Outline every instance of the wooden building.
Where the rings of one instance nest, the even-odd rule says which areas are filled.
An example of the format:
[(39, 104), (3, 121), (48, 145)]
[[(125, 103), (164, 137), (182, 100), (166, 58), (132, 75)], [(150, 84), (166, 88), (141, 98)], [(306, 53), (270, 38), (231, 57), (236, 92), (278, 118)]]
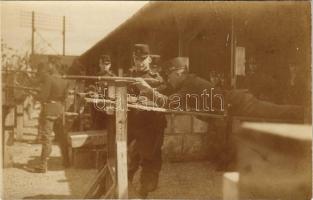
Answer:
[[(205, 78), (209, 78), (209, 71), (214, 70), (224, 73), (228, 87), (241, 87), (239, 83), (236, 84), (236, 80), (242, 69), (246, 59), (254, 57), (263, 72), (281, 82), (288, 80), (288, 65), (293, 62), (297, 63), (301, 76), (305, 76), (310, 67), (310, 34), (310, 7), (308, 2), (187, 2), (150, 2), (129, 19), (79, 57), (79, 62), (85, 66), (87, 75), (94, 74), (97, 69), (99, 55), (105, 53), (112, 55), (113, 68), (116, 72), (119, 67), (126, 71), (132, 64), (131, 52), (133, 43), (145, 43), (149, 44), (153, 53), (162, 55), (163, 61), (176, 56), (188, 56), (190, 60), (190, 71)], [(244, 55), (240, 56), (240, 52), (238, 47), (243, 47)]]
[[(151, 2), (147, 4), (134, 15), (80, 56), (76, 61), (69, 72), (73, 74), (84, 71), (86, 75), (93, 75), (97, 73), (100, 54), (110, 54), (113, 68), (116, 73), (121, 70), (126, 71), (132, 66), (132, 45), (138, 43), (144, 43), (149, 44), (152, 53), (161, 55), (163, 61), (178, 56), (188, 56), (190, 61), (189, 71), (209, 80), (211, 71), (216, 71), (223, 74), (226, 82), (225, 89), (246, 89), (248, 85), (244, 82), (248, 74), (247, 61), (253, 58), (258, 66), (256, 73), (256, 78), (262, 77), (259, 81), (254, 82), (255, 86), (260, 86), (267, 84), (266, 90), (277, 95), (271, 101), (282, 104), (296, 104), (305, 106), (305, 123), (311, 124), (311, 27), (310, 2), (299, 2), (282, 1), (278, 2)], [(255, 122), (259, 120), (266, 121), (266, 119), (254, 119), (236, 118), (232, 121), (213, 120), (208, 123), (201, 122), (193, 116), (175, 115), (167, 115), (168, 126), (165, 132), (165, 139), (162, 152), (169, 158), (176, 160), (203, 159), (208, 157), (213, 151), (220, 158), (224, 156), (235, 158), (234, 154), (230, 155), (231, 150), (214, 148), (221, 143), (216, 142), (216, 138), (225, 139), (220, 133), (227, 132), (240, 139), (241, 135), (234, 129), (230, 131), (227, 125), (252, 120), (259, 127), (270, 130), (275, 125)], [(247, 152), (254, 152), (254, 146), (260, 146), (268, 155), (273, 156), (274, 164), (262, 161), (261, 177), (263, 182), (266, 178), (267, 171), (278, 173), (280, 169), (276, 162), (281, 158), (291, 163), (294, 158), (289, 158), (285, 149), (270, 149), (271, 144), (262, 130), (259, 136), (249, 129), (249, 133), (257, 136), (252, 147), (237, 141), (239, 163), (237, 169), (242, 179), (240, 183), (240, 196), (245, 197), (243, 186), (250, 181), (255, 182), (254, 176), (245, 173), (246, 167), (254, 163), (249, 159), (243, 159)], [(311, 182), (307, 177), (309, 173), (303, 173), (306, 178), (299, 180), (293, 177), (287, 181), (275, 182), (275, 177), (267, 177), (271, 182), (276, 184), (279, 189), (274, 191), (272, 197), (281, 197), (279, 191), (285, 191), (284, 196), (288, 197), (295, 192), (302, 197), (310, 194)], [(252, 197), (263, 198), (271, 184), (263, 186), (257, 182), (254, 186), (259, 193)], [(296, 73), (299, 82), (294, 88), (297, 92), (290, 96), (290, 81), (292, 73)], [(311, 161), (309, 157), (310, 149), (305, 148), (306, 155), (299, 163), (305, 163), (305, 169), (309, 171)], [(303, 134), (301, 127), (311, 130), (311, 125), (299, 125), (299, 130), (297, 129), (292, 133)], [(286, 131), (293, 125), (281, 123), (278, 125), (281, 131)], [(286, 141), (274, 131), (269, 132), (279, 141)], [(294, 172), (291, 166), (285, 166), (286, 174)], [(295, 65), (296, 72), (290, 72), (290, 65)], [(288, 191), (284, 187), (285, 183), (291, 183)], [(261, 144), (260, 138), (266, 138), (267, 143)], [(275, 84), (268, 84), (270, 78), (275, 80)], [(297, 189), (305, 187), (305, 193)], [(306, 144), (312, 140), (309, 135)], [(238, 192), (230, 198), (238, 197)], [(288, 142), (292, 143), (296, 145), (297, 141)]]
[[(298, 85), (299, 95), (292, 96), (297, 104), (306, 105), (306, 122), (311, 122), (311, 100), (310, 96), (311, 86), (310, 72), (311, 56), (310, 45), (311, 41), (310, 34), (310, 6), (308, 2), (180, 2), (149, 2), (135, 14), (80, 56), (78, 58), (69, 73), (79, 73), (75, 69), (83, 67), (86, 75), (94, 75), (98, 69), (98, 62), (100, 54), (107, 54), (111, 56), (113, 70), (117, 73), (120, 68), (125, 72), (132, 66), (132, 46), (136, 43), (148, 43), (152, 53), (161, 55), (161, 59), (165, 61), (175, 56), (188, 56), (190, 60), (190, 71), (209, 80), (212, 69), (225, 75), (226, 88), (243, 88), (247, 86), (241, 83), (243, 77), (247, 76), (246, 62), (250, 57), (254, 57), (259, 67), (258, 72), (276, 80), (275, 85), (269, 85), (266, 90), (275, 95), (275, 101), (279, 103), (289, 103), (283, 99), (288, 95), (287, 81), (290, 75), (289, 68), (289, 63), (296, 63), (299, 79), (307, 80)], [(199, 146), (198, 151), (190, 153), (194, 155), (200, 152), (207, 151), (207, 145), (199, 141), (207, 141), (207, 135), (196, 136), (190, 133), (196, 132), (206, 133), (209, 128), (193, 117), (187, 116), (174, 117), (168, 116), (168, 133), (181, 133), (172, 140), (176, 144), (170, 144), (174, 153), (184, 152), (184, 146), (189, 144), (183, 141), (197, 141), (190, 146)], [(192, 124), (185, 128), (175, 127), (175, 124), (182, 124), (181, 121)], [(265, 84), (269, 81), (261, 79), (256, 85)], [(165, 147), (170, 140), (165, 140)], [(186, 135), (192, 137), (191, 139), (186, 139)], [(182, 153), (182, 157), (186, 158), (186, 154)], [(193, 127), (196, 123), (200, 128)]]

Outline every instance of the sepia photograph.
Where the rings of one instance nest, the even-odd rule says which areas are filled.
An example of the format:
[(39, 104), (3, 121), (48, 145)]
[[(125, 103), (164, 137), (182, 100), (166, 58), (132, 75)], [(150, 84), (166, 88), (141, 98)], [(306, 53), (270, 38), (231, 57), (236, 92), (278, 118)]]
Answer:
[(1, 94), (1, 176), (0, 199), (199, 199), (222, 200), (312, 200), (312, 40), (311, 1), (1, 1)]

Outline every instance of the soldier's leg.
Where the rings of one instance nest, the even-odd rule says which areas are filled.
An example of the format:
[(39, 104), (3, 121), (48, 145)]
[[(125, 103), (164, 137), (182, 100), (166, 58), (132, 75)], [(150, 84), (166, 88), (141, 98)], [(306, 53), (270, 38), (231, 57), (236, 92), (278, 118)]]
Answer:
[(156, 149), (152, 156), (148, 158), (143, 158), (142, 161), (142, 170), (140, 178), (140, 181), (142, 185), (147, 192), (151, 192), (155, 190), (157, 188), (159, 179), (159, 175), (161, 168), (162, 164), (162, 160), (161, 149), (159, 148), (160, 149)]
[(134, 132), (132, 131), (133, 132), (128, 132), (130, 133), (128, 139), (128, 180), (131, 184), (132, 183), (134, 175), (138, 171), (140, 164), (141, 159), (140, 156), (138, 149), (138, 145), (136, 140), (134, 137)]
[(210, 124), (210, 128), (208, 129), (209, 135), (208, 140), (209, 138), (209, 148), (208, 155), (209, 159), (217, 168), (221, 168), (224, 164), (225, 156), (225, 146), (226, 134), (224, 126), (224, 121), (221, 119), (208, 119), (208, 123)]
[(43, 112), (41, 111), (38, 117), (38, 134), (36, 138), (36, 141), (41, 143), (42, 139), (43, 131), (43, 123), (44, 125), (43, 118), (44, 120), (43, 116)]
[(92, 122), (92, 129), (98, 130), (97, 129), (99, 128), (97, 127), (98, 125), (97, 113), (96, 115), (97, 111), (93, 104), (91, 104), (90, 107), (90, 111)]
[(217, 170), (221, 171), (225, 171), (230, 170), (233, 166), (236, 160), (236, 149), (231, 132), (232, 128), (231, 126), (232, 124), (231, 119), (226, 118), (228, 119), (218, 119), (212, 120), (214, 125), (215, 133), (216, 131), (215, 137), (211, 138), (213, 140), (212, 143), (214, 148), (212, 150), (214, 153), (214, 163), (216, 166)]
[(63, 121), (61, 117), (55, 121), (53, 129), (59, 146), (61, 151), (62, 159), (64, 167), (68, 167), (69, 165), (69, 160), (68, 143), (68, 139), (67, 132), (64, 130)]
[(162, 163), (162, 154), (161, 149), (163, 142), (164, 133), (164, 129), (151, 129), (143, 133), (138, 136), (138, 145), (142, 161), (141, 165), (142, 169), (140, 180), (141, 187), (140, 188), (140, 193), (141, 197), (147, 197), (148, 193), (153, 191), (157, 188), (159, 179), (159, 173), (161, 169)]
[(44, 116), (42, 121), (43, 125), (42, 146), (41, 156), (41, 160), (40, 165), (36, 168), (37, 172), (43, 173), (47, 171), (47, 164), (50, 155), (52, 151), (53, 130), (53, 127), (54, 121), (45, 117)]

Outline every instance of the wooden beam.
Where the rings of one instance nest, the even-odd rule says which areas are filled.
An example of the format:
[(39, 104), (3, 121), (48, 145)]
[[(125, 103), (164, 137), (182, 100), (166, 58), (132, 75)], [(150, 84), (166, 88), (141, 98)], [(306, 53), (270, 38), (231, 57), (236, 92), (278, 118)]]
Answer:
[[(132, 108), (140, 110), (151, 111), (167, 113), (183, 115), (191, 115), (208, 117), (213, 118), (218, 118), (222, 119), (226, 117), (228, 116), (224, 113), (219, 114), (217, 113), (196, 112), (190, 111), (181, 111), (168, 109), (160, 107), (152, 106), (147, 106), (136, 103), (137, 104), (129, 103), (127, 104), (128, 108)], [(103, 99), (89, 98), (85, 98), (86, 102), (89, 103), (98, 103), (103, 102), (107, 104), (111, 104), (115, 106), (116, 102), (108, 99)], [(87, 93), (83, 94), (81, 95), (86, 95)]]
[(235, 57), (234, 59), (235, 54), (235, 50), (236, 46), (235, 41), (234, 22), (234, 18), (232, 14), (231, 29), (231, 55), (230, 72), (230, 78), (231, 78), (230, 82), (230, 86), (231, 88), (235, 88), (236, 86), (234, 69), (235, 67)]
[(127, 90), (127, 86), (125, 82), (116, 82), (116, 110), (116, 140), (117, 172), (117, 199), (128, 199), (128, 184), (127, 161)]
[(24, 119), (23, 115), (24, 111), (24, 106), (21, 104), (20, 104), (16, 106), (16, 138), (17, 140), (21, 140), (23, 139), (23, 135), (24, 129), (23, 131), (24, 125)]

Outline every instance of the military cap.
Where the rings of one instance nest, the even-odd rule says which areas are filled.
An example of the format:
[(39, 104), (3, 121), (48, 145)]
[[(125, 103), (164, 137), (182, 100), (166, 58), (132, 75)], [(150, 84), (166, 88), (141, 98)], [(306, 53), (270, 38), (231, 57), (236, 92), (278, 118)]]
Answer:
[(135, 44), (133, 50), (133, 54), (138, 57), (145, 58), (150, 54), (150, 50), (148, 45), (146, 44)]
[(110, 56), (106, 54), (104, 54), (100, 56), (100, 60), (104, 63), (106, 64), (110, 64), (111, 62)]
[(176, 57), (172, 59), (165, 63), (167, 64), (165, 64), (166, 70), (165, 68), (166, 73), (169, 73), (176, 70), (183, 69), (187, 70), (188, 72), (189, 68), (189, 58), (187, 57)]

